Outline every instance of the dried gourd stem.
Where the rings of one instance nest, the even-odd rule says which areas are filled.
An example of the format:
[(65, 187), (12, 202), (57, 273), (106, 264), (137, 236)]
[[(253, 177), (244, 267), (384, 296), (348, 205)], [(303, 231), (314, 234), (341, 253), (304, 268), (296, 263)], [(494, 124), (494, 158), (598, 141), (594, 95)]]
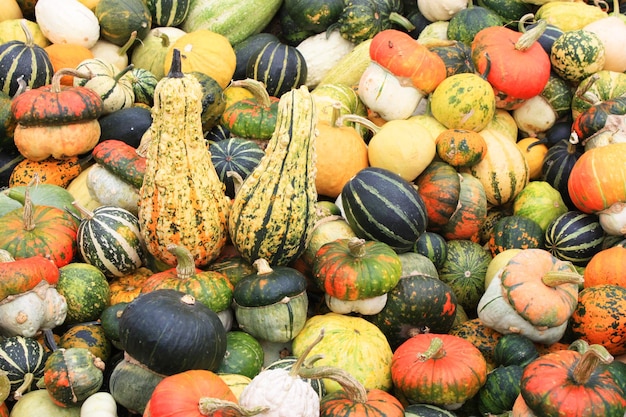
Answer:
[(418, 354), (418, 359), (424, 362), (431, 359), (437, 359), (441, 358), (445, 356), (444, 344), (442, 339), (438, 337), (434, 337), (431, 341), (429, 346), (425, 352)]
[(234, 195), (238, 195), (237, 194), (241, 187), (244, 181), (242, 177), (238, 172), (234, 171), (227, 171), (226, 174), (227, 178), (231, 178), (233, 179), (234, 189)]
[(337, 122), (341, 114), (341, 110), (342, 104), (338, 101), (334, 101), (332, 105), (332, 109), (330, 121), (330, 125), (334, 127), (342, 127), (343, 125)]
[(22, 397), (24, 393), (29, 391), (32, 384), (34, 380), (34, 374), (30, 372), (24, 374), (23, 381), (21, 385), (15, 390), (13, 394), (13, 399), (18, 400)]
[(528, 13), (523, 16), (520, 19), (518, 23), (518, 32), (523, 33), (527, 32), (526, 25), (526, 24), (532, 21), (534, 22), (534, 17), (536, 16), (532, 13)]
[(233, 412), (233, 417), (243, 417), (254, 416), (266, 411), (269, 410), (269, 407), (256, 407), (252, 409), (246, 409), (231, 401), (208, 397), (204, 397), (199, 400), (198, 408), (201, 415), (211, 416), (220, 411), (225, 411), (227, 410)]
[(177, 263), (176, 268), (177, 278), (182, 280), (187, 279), (193, 276), (196, 272), (196, 268), (194, 259), (192, 254), (186, 247), (172, 243), (167, 245), (166, 249), (172, 254), (176, 257)]
[(19, 24), (25, 35), (25, 45), (30, 48), (31, 48), (35, 45), (34, 38), (33, 34), (32, 33), (29, 29), (27, 25), (27, 19), (20, 19), (20, 20)]
[(335, 381), (341, 386), (343, 390), (352, 401), (356, 403), (364, 404), (368, 401), (367, 391), (363, 384), (348, 372), (340, 368), (329, 366), (317, 366), (319, 367), (303, 368), (299, 373), (300, 377), (308, 379), (329, 379)]
[(307, 357), (315, 346), (320, 343), (324, 336), (325, 330), (321, 329), (320, 333), (314, 341), (308, 346), (306, 348), (298, 358), (290, 370), (288, 374), (294, 377), (298, 377), (302, 367)]
[(273, 272), (273, 270), (267, 260), (263, 258), (258, 258), (260, 259), (256, 259), (253, 263), (253, 267), (257, 270), (257, 275), (263, 275), (268, 274)]
[(578, 352), (582, 354), (588, 350), (590, 346), (588, 342), (582, 339), (577, 339), (568, 346), (568, 350), (573, 350)]
[(342, 216), (338, 215), (329, 215), (323, 217), (316, 221), (313, 227), (313, 231), (324, 224), (329, 223), (333, 221), (342, 220), (343, 218)]
[(85, 73), (72, 68), (61, 68), (55, 72), (53, 77), (51, 81), (52, 91), (58, 93), (62, 91), (61, 84), (61, 80), (64, 76), (69, 75), (75, 77), (86, 79), (90, 79), (94, 76), (91, 72)]
[(592, 105), (600, 103), (602, 101), (596, 94), (591, 91), (591, 89), (595, 84), (599, 80), (600, 76), (598, 73), (594, 73), (585, 79), (582, 87), (578, 88), (575, 93), (575, 97), (584, 101)]
[(36, 226), (33, 217), (33, 213), (34, 207), (32, 201), (30, 197), (30, 193), (28, 188), (26, 188), (24, 196), (23, 217), (23, 226), (24, 230), (28, 231), (32, 231)]
[(251, 92), (256, 100), (263, 106), (268, 107), (272, 106), (271, 99), (269, 94), (264, 84), (260, 81), (249, 78), (244, 79), (232, 81), (227, 88), (234, 87), (239, 87), (244, 88)]
[(515, 49), (520, 51), (524, 51), (530, 48), (542, 35), (545, 31), (547, 27), (547, 22), (545, 19), (541, 19), (536, 22), (535, 26), (522, 34), (515, 44)]
[(365, 117), (354, 114), (344, 114), (339, 117), (336, 122), (336, 126), (342, 126), (347, 122), (351, 122), (359, 124), (365, 127), (369, 130), (374, 134), (378, 133), (381, 128), (373, 122)]
[[(88, 219), (92, 219), (94, 215), (94, 213), (83, 206), (77, 201), (73, 201), (71, 204), (77, 209), (84, 218)], [(80, 217), (79, 220), (81, 220)]]
[(137, 31), (132, 31), (129, 38), (122, 47), (120, 47), (117, 53), (120, 57), (127, 55), (129, 49), (130, 49), (137, 39)]
[(547, 286), (553, 288), (561, 285), (568, 284), (574, 284), (579, 285), (584, 282), (583, 276), (574, 270), (573, 269), (569, 271), (555, 270), (549, 271), (543, 275), (542, 279), (542, 283)]
[(129, 64), (129, 65), (116, 74), (113, 78), (113, 80), (117, 83), (120, 79), (134, 68), (134, 64)]
[(349, 240), (348, 245), (349, 250), (351, 255), (356, 258), (361, 258), (366, 255), (365, 247), (365, 243), (366, 243), (365, 239), (354, 237)]
[(580, 385), (584, 385), (589, 379), (597, 367), (601, 364), (610, 364), (614, 358), (603, 345), (593, 344), (584, 352), (574, 367), (572, 372), (572, 376), (575, 382)]
[[(599, 7), (602, 11), (607, 12), (611, 9), (610, 8), (607, 2), (603, 0), (593, 0), (594, 6)], [(617, 3), (617, 10), (619, 10), (619, 2), (615, 0), (614, 0), (614, 4)]]

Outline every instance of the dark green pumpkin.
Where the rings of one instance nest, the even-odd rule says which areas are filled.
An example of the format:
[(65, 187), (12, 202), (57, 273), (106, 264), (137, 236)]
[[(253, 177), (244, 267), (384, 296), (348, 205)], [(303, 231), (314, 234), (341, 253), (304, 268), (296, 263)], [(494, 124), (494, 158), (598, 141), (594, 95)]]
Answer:
[(151, 15), (153, 26), (172, 27), (177, 27), (184, 21), (188, 14), (191, 1), (189, 0), (146, 0), (145, 3)]
[(474, 73), (476, 70), (472, 59), (471, 58), (471, 49), (469, 45), (463, 42), (451, 39), (450, 44), (442, 45), (436, 45), (429, 48), (434, 53), (441, 57), (445, 64), (447, 72), (447, 76), (463, 73)]
[(115, 364), (108, 381), (109, 387), (109, 391), (117, 403), (131, 412), (137, 414), (143, 414), (147, 403), (156, 386), (165, 376), (156, 373), (137, 363), (123, 359)]
[(453, 15), (449, 22), (447, 29), (447, 38), (451, 40), (456, 40), (466, 44), (470, 45), (476, 34), (482, 29), (493, 26), (500, 26), (504, 23), (502, 17), (492, 10), (484, 7), (474, 5), (470, 2), (467, 8), (461, 10)]
[(272, 42), (267, 44), (256, 53), (249, 58), (246, 70), (246, 76), (264, 83), (269, 94), (279, 98), (285, 93), (292, 89), (304, 85), (307, 77), (307, 69), (306, 62), (303, 56), (296, 47), (280, 42)]
[(539, 353), (535, 343), (525, 336), (517, 333), (510, 333), (508, 334), (504, 334), (497, 342), (494, 349), (494, 363), (498, 366), (518, 365), (523, 367), (539, 356)]
[(236, 187), (235, 185), (237, 180), (231, 173), (236, 173), (243, 181), (250, 174), (259, 163), (265, 153), (257, 143), (251, 140), (237, 137), (233, 137), (220, 141), (214, 142), (208, 147), (211, 154), (211, 158), (220, 179), (225, 184), (225, 194), (234, 199)]
[(356, 234), (363, 239), (380, 241), (389, 245), (399, 253), (411, 250), (421, 234), (425, 231), (428, 220), (424, 201), (413, 185), (396, 174), (386, 169), (374, 167), (368, 167), (360, 171), (346, 183), (341, 192), (341, 201), (346, 219)]
[(543, 248), (544, 244), (544, 235), (543, 230), (539, 224), (530, 218), (517, 215), (508, 215), (500, 219), (494, 226), (492, 234), (489, 243), (489, 247), (493, 256), (507, 249), (514, 249)]
[(520, 393), (520, 383), (523, 370), (523, 367), (518, 365), (499, 366), (488, 373), (485, 384), (481, 387), (478, 393), (478, 407), (483, 415), (499, 415), (511, 410), (515, 401)]
[[(19, 163), (26, 159), (17, 149), (18, 148), (14, 147), (4, 148), (0, 149), (0, 187), (9, 187), (9, 180), (14, 169)], [(3, 203), (11, 199), (5, 196), (4, 197), (0, 196), (0, 212), (5, 212)]]
[(393, 28), (396, 25), (408, 30), (413, 30), (415, 27), (407, 18), (402, 15), (404, 8), (401, 0), (348, 0), (336, 24), (330, 27), (338, 26), (341, 35), (346, 39), (357, 44), (372, 38), (378, 33), (384, 30)]
[(283, 6), (296, 25), (305, 30), (320, 33), (326, 31), (330, 25), (336, 22), (343, 11), (344, 7), (344, 0), (285, 0)]
[(488, 252), (479, 244), (470, 240), (460, 239), (448, 241), (447, 248), (447, 256), (445, 261), (439, 271), (439, 278), (451, 287), (455, 294), (458, 302), (470, 316), (475, 317), (476, 308), (481, 297), (484, 291), (485, 278), (488, 266), (492, 258)]
[(100, 317), (100, 320), (105, 336), (110, 340), (114, 347), (121, 349), (119, 326), (121, 315), (124, 309), (128, 304), (128, 302), (120, 302), (107, 306), (102, 313)]
[(133, 89), (135, 96), (135, 103), (142, 104), (151, 107), (154, 103), (153, 97), (154, 95), (154, 90), (158, 81), (157, 77), (153, 73), (146, 69), (142, 68), (134, 68), (130, 71)]
[(240, 331), (230, 331), (226, 333), (227, 347), (223, 360), (218, 368), (216, 372), (221, 373), (231, 373), (238, 374), (253, 378), (261, 371), (264, 361), (264, 352), (261, 343), (255, 338), (246, 332)]
[(95, 8), (94, 12), (99, 21), (101, 32), (101, 38), (110, 42), (118, 46), (122, 46), (131, 38), (131, 34), (136, 31), (136, 39), (144, 39), (152, 27), (152, 15), (146, 4), (143, 0), (104, 0), (98, 2)]
[(18, 335), (4, 338), (0, 342), (0, 369), (5, 372), (10, 382), (10, 392), (16, 398), (36, 387), (38, 380), (43, 377), (45, 364), (49, 354), (41, 343), (35, 339)]
[(9, 41), (0, 45), (0, 90), (11, 97), (14, 97), (19, 87), (18, 79), (22, 78), (25, 86), (34, 89), (51, 83), (54, 72), (53, 67), (47, 52), (40, 46), (34, 43), (32, 35), (25, 24), (21, 23), (26, 36), (26, 41), (16, 40)]
[(429, 258), (438, 269), (443, 265), (447, 257), (447, 241), (439, 234), (434, 232), (426, 231), (417, 240), (414, 247), (414, 251)]
[(218, 368), (226, 351), (226, 331), (217, 314), (204, 304), (195, 301), (191, 296), (172, 289), (159, 289), (139, 296), (126, 307), (121, 316), (119, 326), (121, 345), (129, 355), (153, 371), (165, 375), (170, 375), (192, 369), (201, 369), (214, 370)]
[(270, 305), (279, 302), (286, 297), (293, 297), (300, 294), (306, 290), (306, 279), (304, 275), (296, 269), (286, 266), (272, 266), (269, 270), (260, 266), (260, 261), (254, 261), (258, 271), (243, 278), (234, 286), (233, 297), (234, 302), (241, 306), (250, 307), (256, 307)]
[(277, 36), (271, 33), (262, 32), (250, 36), (233, 46), (236, 57), (236, 67), (232, 79), (235, 80), (241, 80), (246, 78), (247, 64), (251, 56), (255, 55), (266, 45), (271, 42), (279, 42), (280, 40)]
[(11, 149), (15, 149), (15, 145), (13, 139), (14, 132), (16, 125), (16, 121), (11, 111), (11, 107), (12, 101), (10, 96), (3, 91), (0, 91), (0, 152), (10, 151)]
[(604, 231), (600, 225), (598, 216), (594, 214), (588, 214), (573, 210), (565, 213), (557, 217), (549, 224), (545, 233), (545, 245), (546, 249), (559, 259), (572, 262), (574, 265), (583, 266), (591, 259), (591, 257), (601, 250), (605, 235)]
[(516, 0), (477, 0), (477, 5), (491, 10), (498, 14), (505, 22), (518, 21), (527, 14), (536, 12), (538, 6), (529, 3)]
[(278, 14), (278, 24), (279, 22), (281, 40), (289, 45), (296, 46), (309, 37), (315, 34), (313, 31), (304, 29), (295, 22), (285, 7), (280, 7)]
[(568, 188), (568, 180), (572, 169), (575, 163), (582, 154), (582, 148), (576, 143), (572, 143), (567, 139), (562, 139), (557, 143), (550, 147), (544, 158), (542, 169), (542, 180), (546, 181), (554, 188), (560, 192), (564, 202), (570, 209), (574, 209), (575, 207), (569, 195)]
[(456, 314), (457, 301), (456, 296), (450, 286), (437, 278), (417, 274), (401, 278), (395, 288), (389, 291), (386, 305), (381, 312), (366, 318), (380, 329), (387, 338), (392, 348), (396, 348), (414, 334), (427, 331), (433, 333), (446, 333), (452, 328)]
[(215, 271), (221, 273), (226, 276), (233, 285), (235, 285), (244, 277), (256, 272), (255, 267), (241, 256), (237, 255), (220, 259), (210, 264), (207, 268), (207, 270)]
[(152, 123), (151, 110), (140, 106), (134, 106), (121, 109), (100, 117), (98, 120), (101, 130), (100, 142), (110, 139), (120, 140), (133, 147), (137, 148), (140, 144), (143, 134), (148, 130)]
[(405, 252), (398, 255), (402, 265), (402, 277), (405, 277), (413, 275), (421, 275), (429, 277), (438, 278), (439, 274), (438, 270), (434, 263), (427, 257), (415, 252)]

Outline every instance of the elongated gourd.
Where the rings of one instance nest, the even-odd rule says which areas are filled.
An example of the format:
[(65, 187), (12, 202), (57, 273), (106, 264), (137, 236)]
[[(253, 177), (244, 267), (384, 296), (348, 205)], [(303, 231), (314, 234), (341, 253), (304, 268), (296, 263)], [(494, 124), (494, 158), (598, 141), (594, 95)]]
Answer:
[(229, 230), (231, 241), (244, 258), (250, 262), (263, 257), (272, 266), (288, 264), (299, 256), (304, 250), (314, 226), (317, 195), (315, 184), (314, 145), (316, 133), (317, 115), (313, 99), (305, 85), (282, 95), (279, 102), (276, 128), (267, 145), (266, 154), (255, 169), (245, 180), (234, 198), (229, 218)]
[(138, 215), (142, 232), (148, 251), (158, 259), (172, 266), (176, 264), (176, 257), (166, 248), (172, 243), (190, 248), (197, 267), (206, 265), (216, 258), (227, 240), (227, 224), (229, 201), (212, 162), (203, 137), (201, 116), (202, 112), (202, 89), (195, 77), (180, 72), (180, 51), (174, 54), (172, 68), (167, 76), (160, 80), (155, 89), (154, 104), (152, 111), (153, 121), (149, 133), (151, 137), (146, 156), (146, 169), (140, 193)]

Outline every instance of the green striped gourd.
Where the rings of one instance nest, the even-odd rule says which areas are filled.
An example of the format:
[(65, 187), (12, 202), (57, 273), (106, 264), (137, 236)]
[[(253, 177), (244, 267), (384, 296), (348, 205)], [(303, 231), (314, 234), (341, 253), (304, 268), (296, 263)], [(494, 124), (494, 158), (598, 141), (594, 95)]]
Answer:
[(201, 117), (202, 111), (202, 89), (196, 78), (180, 71), (180, 52), (175, 49), (172, 67), (168, 76), (160, 80), (155, 89), (153, 114), (153, 122), (148, 133), (151, 137), (146, 156), (146, 169), (140, 193), (138, 214), (140, 226), (147, 250), (158, 259), (170, 265), (176, 265), (176, 257), (167, 250), (168, 245), (173, 243), (190, 248), (197, 266), (206, 265), (217, 257), (227, 240), (228, 199), (224, 192), (224, 187), (216, 172), (204, 140)]
[(189, 0), (146, 0), (145, 3), (152, 17), (152, 25), (162, 27), (176, 27), (180, 25), (188, 15), (191, 1)]
[(71, 203), (80, 210), (83, 216), (77, 232), (77, 245), (82, 258), (88, 263), (97, 267), (108, 277), (116, 277), (132, 273), (143, 264), (143, 243), (140, 230), (139, 222), (136, 216), (127, 210), (119, 207), (109, 206), (102, 206), (90, 211), (81, 206), (76, 202)]
[(12, 97), (15, 95), (19, 87), (18, 80), (21, 76), (26, 86), (33, 89), (43, 86), (50, 83), (54, 72), (53, 66), (47, 53), (43, 48), (35, 43), (31, 33), (23, 20), (20, 24), (26, 36), (26, 41), (16, 40), (9, 41), (0, 45), (0, 90)]
[(501, 133), (492, 129), (487, 128), (479, 132), (487, 143), (487, 152), (484, 158), (478, 163), (464, 170), (480, 180), (484, 187), (487, 200), (490, 205), (495, 206), (503, 205), (513, 200), (529, 181), (529, 169), (524, 155), (514, 142)]
[[(0, 343), (0, 367), (6, 374), (9, 379), (10, 385), (10, 393), (12, 393), (14, 399), (19, 399), (21, 395), (35, 388), (36, 381), (43, 377), (44, 369), (48, 354), (43, 345), (33, 338), (18, 335), (4, 338)], [(27, 381), (32, 375), (32, 380)]]
[(594, 214), (588, 214), (575, 210), (571, 210), (557, 217), (549, 224), (545, 233), (545, 245), (547, 250), (560, 260), (572, 262), (574, 265), (583, 266), (598, 252), (601, 250), (605, 235), (604, 231), (600, 225), (598, 216)]
[(298, 257), (304, 250), (314, 227), (317, 195), (315, 186), (314, 149), (317, 115), (313, 99), (305, 85), (282, 95), (279, 102), (276, 130), (268, 142), (265, 156), (243, 183), (234, 198), (229, 216), (228, 227), (232, 243), (245, 259), (251, 262), (263, 257), (272, 265), (285, 265)]
[(226, 187), (225, 192), (230, 198), (234, 198), (238, 184), (232, 174), (235, 173), (240, 176), (241, 180), (245, 180), (248, 176), (260, 162), (265, 153), (257, 143), (251, 140), (238, 137), (231, 137), (223, 140), (214, 142), (210, 144), (209, 149), (211, 153), (211, 158), (219, 177)]

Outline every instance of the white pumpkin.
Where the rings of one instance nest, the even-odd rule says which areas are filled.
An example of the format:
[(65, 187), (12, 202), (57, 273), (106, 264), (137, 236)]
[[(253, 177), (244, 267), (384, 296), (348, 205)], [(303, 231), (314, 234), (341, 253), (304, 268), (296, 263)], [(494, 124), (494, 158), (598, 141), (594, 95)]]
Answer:
[(117, 417), (117, 404), (114, 398), (110, 393), (103, 391), (92, 394), (84, 401), (80, 408), (80, 417)]
[(372, 61), (363, 73), (360, 79), (358, 89), (359, 96), (364, 104), (371, 110), (387, 121), (408, 118), (416, 111), (421, 101), (425, 98), (425, 94), (411, 85), (403, 85), (397, 77), (378, 64)]
[[(619, 12), (619, 7), (616, 14), (615, 13), (608, 17), (597, 20), (590, 23), (583, 29), (594, 33), (600, 38), (605, 50), (605, 63), (603, 69), (623, 73), (626, 69), (626, 54), (624, 54), (624, 45), (626, 42), (626, 23), (623, 18), (618, 16)], [(619, 6), (619, 4), (616, 0), (615, 3)]]
[(379, 313), (383, 309), (387, 302), (388, 294), (386, 293), (379, 296), (364, 299), (354, 300), (344, 300), (325, 294), (325, 302), (328, 308), (333, 312), (343, 314), (358, 313), (364, 315), (373, 315)]
[(435, 1), (431, 0), (417, 0), (417, 5), (419, 10), (424, 17), (431, 22), (442, 21), (448, 21), (459, 11), (467, 8), (468, 2), (465, 0), (439, 0)]
[(307, 69), (307, 76), (304, 84), (310, 89), (315, 88), (328, 72), (332, 68), (346, 55), (354, 49), (355, 44), (343, 38), (338, 30), (334, 30), (328, 33), (324, 32), (309, 37), (298, 44), (296, 48), (303, 56), (305, 60)]
[(540, 94), (525, 101), (517, 108), (512, 113), (513, 117), (519, 129), (531, 137), (537, 137), (539, 133), (545, 132), (555, 124), (557, 119), (557, 115), (550, 103)]
[(103, 205), (107, 205), (124, 208), (137, 216), (138, 211), (139, 191), (137, 188), (127, 183), (99, 164), (94, 164), (89, 171), (86, 181), (87, 187), (92, 198)]
[(49, 39), (52, 43), (63, 43), (80, 45), (89, 49), (93, 47), (100, 37), (100, 27), (99, 22), (93, 11), (77, 0), (38, 0), (35, 7), (35, 15), (36, 21), (45, 37)]

